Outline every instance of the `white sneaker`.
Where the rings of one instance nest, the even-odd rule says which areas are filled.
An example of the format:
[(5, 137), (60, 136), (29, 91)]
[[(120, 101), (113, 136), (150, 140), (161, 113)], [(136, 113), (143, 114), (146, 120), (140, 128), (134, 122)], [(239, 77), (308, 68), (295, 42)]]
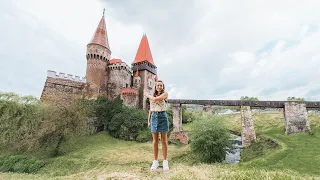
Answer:
[(157, 160), (153, 160), (152, 167), (151, 165), (150, 171), (153, 171), (157, 169), (159, 165), (159, 162)]
[(169, 170), (168, 160), (164, 160), (163, 163), (163, 170)]

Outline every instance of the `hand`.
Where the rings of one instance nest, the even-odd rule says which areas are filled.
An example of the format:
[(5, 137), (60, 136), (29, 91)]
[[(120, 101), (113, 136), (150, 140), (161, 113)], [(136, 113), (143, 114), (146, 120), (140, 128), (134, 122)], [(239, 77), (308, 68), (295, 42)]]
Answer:
[(150, 128), (150, 122), (148, 122), (148, 128)]

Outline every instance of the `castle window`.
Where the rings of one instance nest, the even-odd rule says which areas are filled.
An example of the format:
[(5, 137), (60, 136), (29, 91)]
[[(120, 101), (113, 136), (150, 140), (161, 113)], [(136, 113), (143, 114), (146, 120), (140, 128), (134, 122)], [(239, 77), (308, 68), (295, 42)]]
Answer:
[(126, 83), (126, 88), (128, 88), (128, 83)]

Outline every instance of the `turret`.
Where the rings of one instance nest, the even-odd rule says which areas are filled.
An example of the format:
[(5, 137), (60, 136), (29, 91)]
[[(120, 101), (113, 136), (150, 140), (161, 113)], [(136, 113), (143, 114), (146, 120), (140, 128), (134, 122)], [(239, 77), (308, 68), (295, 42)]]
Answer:
[(133, 86), (137, 88), (140, 88), (141, 82), (141, 77), (139, 75), (139, 71), (136, 71), (133, 78)]
[(144, 34), (140, 42), (140, 43), (135, 59), (132, 63), (132, 70), (135, 71), (140, 70), (138, 71), (145, 70), (146, 70), (150, 72), (155, 75), (157, 74), (156, 70), (157, 68), (155, 65), (150, 48), (147, 36)]
[[(153, 60), (152, 54), (150, 48), (147, 36), (144, 34), (140, 42), (136, 56), (133, 62), (132, 63), (132, 69), (139, 77), (133, 78), (134, 80), (132, 81), (138, 80), (136, 81), (140, 80), (140, 88), (147, 91), (151, 94), (153, 93), (154, 87), (155, 77), (157, 73), (156, 69), (157, 69)], [(148, 107), (147, 100), (143, 95), (143, 99), (139, 99), (140, 103), (142, 100), (142, 105), (144, 110), (147, 110)]]
[(87, 61), (86, 78), (89, 89), (88, 90), (93, 93), (94, 96), (99, 94), (104, 91), (105, 91), (107, 82), (106, 73), (106, 68), (111, 56), (111, 53), (109, 45), (107, 33), (105, 20), (104, 16), (104, 12), (103, 11), (103, 15), (90, 42), (88, 43), (87, 47), (87, 51), (86, 55)]
[(132, 71), (130, 67), (124, 62), (120, 59), (111, 59), (107, 67), (108, 71), (107, 70), (108, 74), (107, 94), (108, 98), (112, 100), (116, 98), (117, 96), (121, 94), (122, 87), (123, 88), (127, 88), (131, 87), (132, 79)]

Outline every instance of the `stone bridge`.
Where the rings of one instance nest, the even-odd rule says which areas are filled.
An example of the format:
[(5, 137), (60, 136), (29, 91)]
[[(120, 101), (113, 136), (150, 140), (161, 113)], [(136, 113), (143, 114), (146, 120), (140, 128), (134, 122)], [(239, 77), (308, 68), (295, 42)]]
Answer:
[(173, 123), (174, 129), (170, 136), (171, 139), (177, 139), (186, 145), (188, 142), (188, 132), (182, 129), (182, 113), (181, 104), (192, 104), (203, 105), (205, 111), (209, 111), (213, 105), (228, 106), (241, 106), (241, 114), (242, 134), (241, 132), (243, 146), (246, 147), (250, 145), (252, 141), (256, 140), (256, 135), (250, 106), (251, 107), (282, 108), (284, 108), (284, 115), (286, 131), (285, 132), (286, 135), (303, 132), (311, 130), (307, 112), (307, 108), (320, 108), (320, 102), (308, 101), (259, 101), (237, 100), (195, 100), (173, 99), (169, 99), (167, 103), (172, 104), (173, 118)]

